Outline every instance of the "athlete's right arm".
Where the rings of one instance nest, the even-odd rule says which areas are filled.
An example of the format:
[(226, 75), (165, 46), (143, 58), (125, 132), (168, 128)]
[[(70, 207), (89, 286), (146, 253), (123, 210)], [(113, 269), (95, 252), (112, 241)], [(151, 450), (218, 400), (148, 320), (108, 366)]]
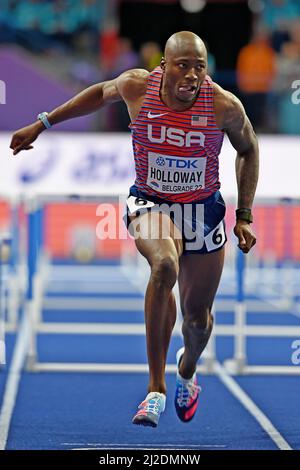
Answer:
[[(52, 125), (74, 118), (86, 115), (92, 113), (107, 104), (123, 100), (128, 101), (133, 101), (139, 97), (142, 92), (147, 72), (141, 69), (133, 69), (123, 73), (115, 79), (93, 85), (81, 92), (65, 103), (61, 105), (49, 113), (47, 117), (51, 125)], [(14, 156), (22, 150), (28, 150), (33, 148), (32, 144), (46, 127), (39, 119), (33, 123), (16, 131), (13, 135), (10, 146), (13, 151)]]

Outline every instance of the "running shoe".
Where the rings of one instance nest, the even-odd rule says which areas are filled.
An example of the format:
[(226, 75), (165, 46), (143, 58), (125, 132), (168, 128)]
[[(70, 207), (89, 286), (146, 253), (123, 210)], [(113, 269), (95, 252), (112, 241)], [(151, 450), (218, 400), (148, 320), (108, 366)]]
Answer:
[(157, 392), (150, 392), (146, 397), (144, 401), (138, 406), (138, 411), (131, 422), (134, 424), (146, 426), (157, 427), (159, 420), (161, 414), (165, 409), (166, 396), (164, 394)]
[(197, 382), (196, 371), (191, 379), (184, 379), (180, 376), (179, 371), (179, 366), (184, 352), (184, 348), (180, 348), (176, 354), (177, 372), (176, 383), (175, 402), (175, 406), (176, 412), (180, 420), (184, 422), (189, 422), (194, 416), (198, 406), (199, 398), (199, 394), (201, 389)]

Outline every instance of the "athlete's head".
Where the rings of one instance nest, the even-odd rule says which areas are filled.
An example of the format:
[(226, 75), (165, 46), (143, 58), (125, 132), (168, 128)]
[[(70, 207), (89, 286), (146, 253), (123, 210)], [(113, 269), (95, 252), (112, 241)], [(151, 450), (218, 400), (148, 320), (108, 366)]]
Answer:
[(182, 102), (187, 103), (194, 100), (202, 82), (207, 74), (207, 53), (206, 48), (202, 40), (195, 34), (189, 31), (182, 31), (174, 34), (167, 40), (163, 57), (160, 64), (164, 74), (164, 88), (170, 96)]

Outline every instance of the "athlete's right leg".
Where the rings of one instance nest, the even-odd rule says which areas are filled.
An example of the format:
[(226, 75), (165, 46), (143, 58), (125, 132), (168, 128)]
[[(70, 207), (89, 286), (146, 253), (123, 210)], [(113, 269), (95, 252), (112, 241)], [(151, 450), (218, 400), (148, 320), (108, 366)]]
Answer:
[(179, 259), (183, 248), (181, 234), (177, 227), (173, 224), (168, 215), (164, 213), (151, 211), (136, 218), (132, 223), (138, 233), (136, 240), (137, 249), (147, 260), (151, 268), (151, 273), (146, 292), (145, 301), (145, 316), (147, 349), (149, 368), (149, 381), (148, 392), (155, 392), (166, 393), (165, 372), (166, 358), (171, 335), (176, 319), (176, 304), (172, 289), (177, 279), (179, 268)]

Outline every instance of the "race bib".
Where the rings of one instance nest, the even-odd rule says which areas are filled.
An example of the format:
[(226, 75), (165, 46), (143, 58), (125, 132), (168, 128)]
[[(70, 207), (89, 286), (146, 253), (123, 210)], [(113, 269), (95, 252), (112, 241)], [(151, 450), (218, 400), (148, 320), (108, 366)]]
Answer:
[(130, 195), (127, 199), (126, 201), (130, 214), (134, 214), (137, 211), (143, 208), (147, 208), (152, 207), (155, 205), (154, 203), (145, 199), (141, 197), (136, 197), (132, 195)]
[(200, 157), (196, 158), (192, 157), (181, 157), (158, 154), (159, 153), (148, 152), (148, 168), (147, 185), (157, 191), (164, 193), (174, 193), (178, 194), (205, 188), (206, 157)]
[(215, 229), (213, 229), (207, 236), (206, 234), (205, 241), (206, 247), (208, 252), (215, 250), (220, 247), (225, 243), (226, 238), (224, 228), (224, 224), (222, 220)]

